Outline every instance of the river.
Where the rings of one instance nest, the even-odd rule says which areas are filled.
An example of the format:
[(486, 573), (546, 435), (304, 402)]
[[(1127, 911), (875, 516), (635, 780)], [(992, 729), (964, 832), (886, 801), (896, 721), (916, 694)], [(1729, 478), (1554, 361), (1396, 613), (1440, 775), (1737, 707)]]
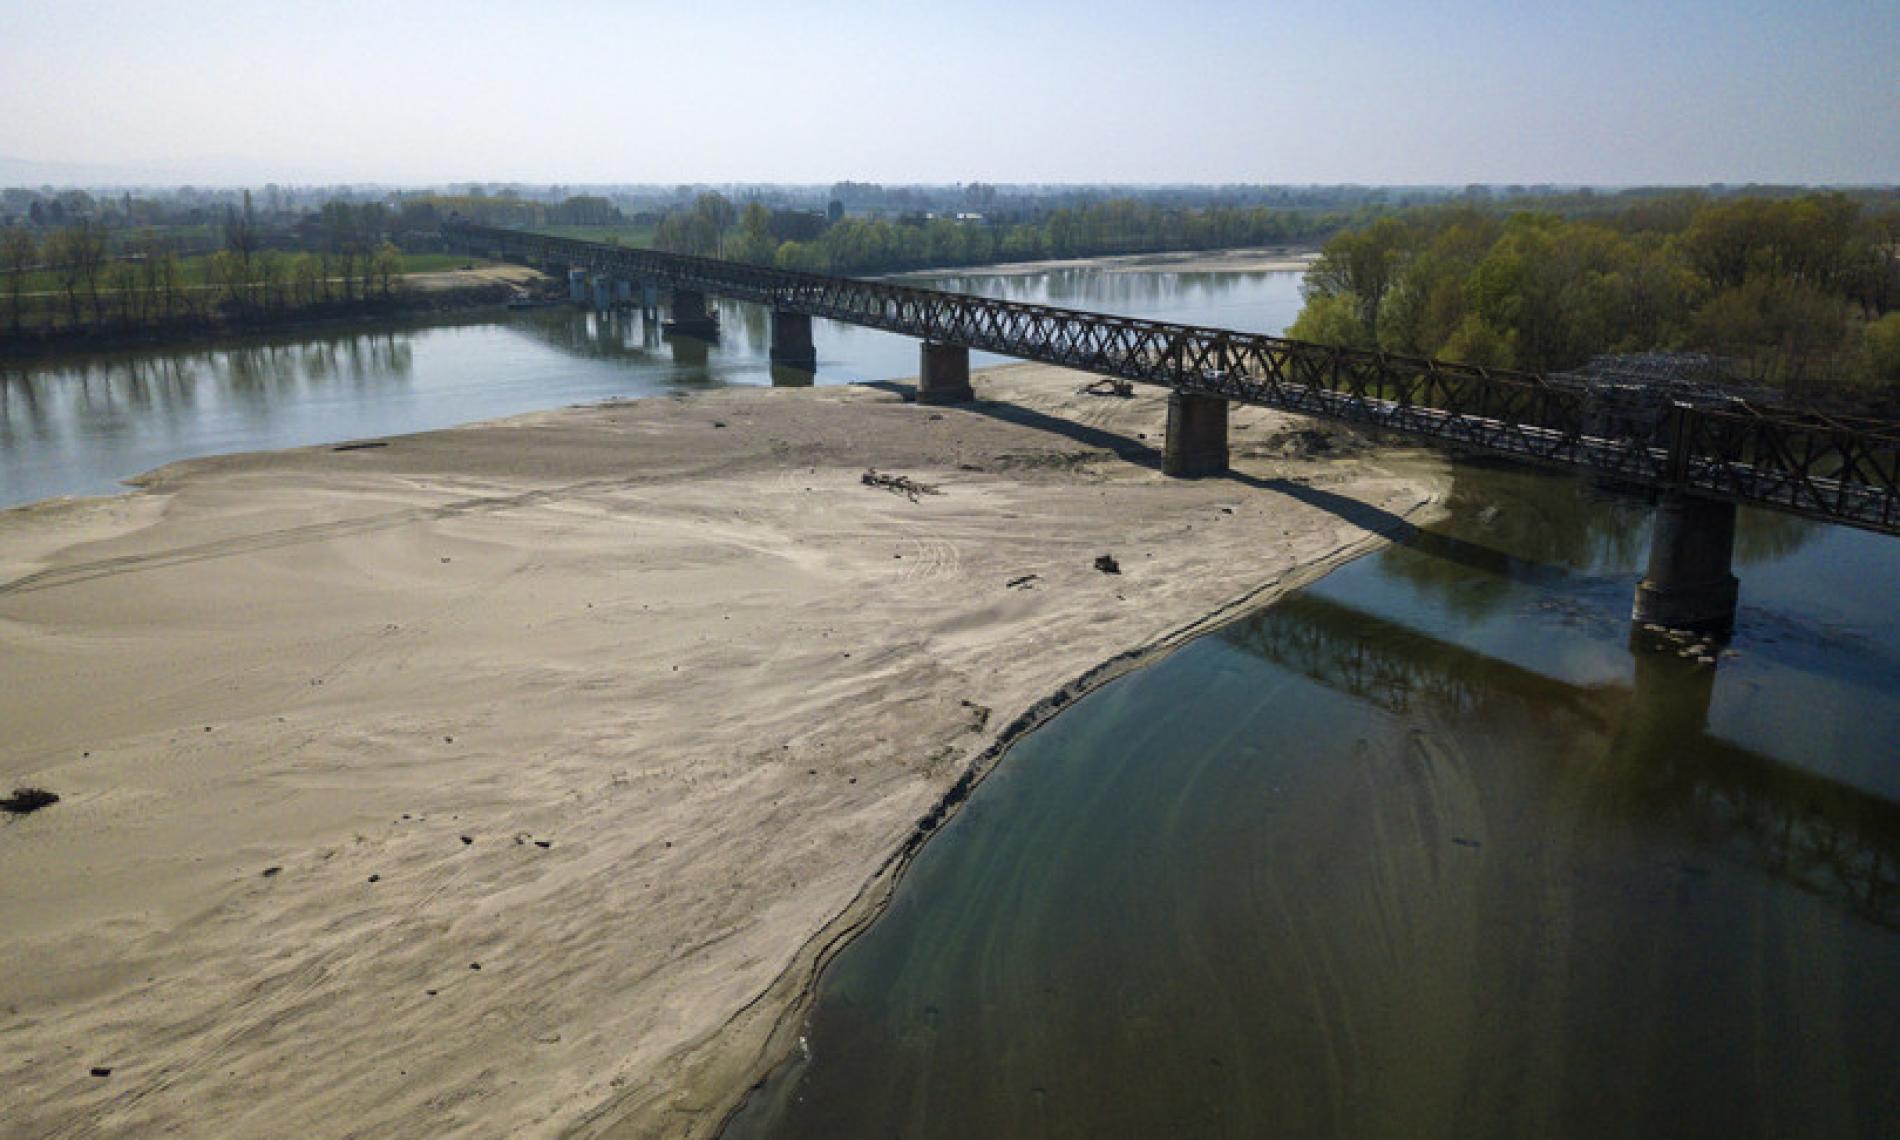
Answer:
[(749, 1099), (729, 1136), (1876, 1136), (1900, 1123), (1900, 724), (1900, 542), (1747, 510), (1737, 538), (1743, 609), (1728, 649), (1634, 635), (1627, 614), (1647, 546), (1647, 510), (1576, 479), (1477, 462), (1457, 464), (1448, 518), (1087, 697), (1017, 746), (913, 864), (882, 917), (824, 973), (800, 1052)]
[[(1446, 519), (1083, 699), (1016, 747), (908, 871), (885, 914), (822, 976), (802, 1048), (748, 1100), (733, 1136), (1878, 1135), (1900, 1127), (1900, 695), (1900, 541), (1748, 510), (1739, 519), (1739, 625), (1726, 648), (1632, 635), (1626, 615), (1647, 545), (1647, 508), (1572, 477), (1460, 461)], [(0, 373), (0, 505), (115, 490), (120, 479), (182, 457), (409, 432), (567, 404), (724, 385), (804, 382), (769, 365), (764, 311), (726, 303), (720, 345), (665, 340), (638, 321), (559, 309), (256, 340), (236, 347), (95, 357)], [(1300, 304), (1294, 275), (1066, 271), (918, 278), (946, 289), (1279, 333)], [(820, 384), (914, 375), (915, 341), (816, 321)], [(1307, 488), (1320, 507), (1360, 509)]]
[[(719, 386), (810, 383), (811, 375), (770, 366), (768, 312), (757, 305), (721, 302), (722, 335), (716, 347), (690, 338), (665, 338), (634, 315), (604, 318), (565, 308), (484, 314), (389, 328), (343, 328), (250, 339), (231, 346), (108, 354), (20, 367), (0, 364), (0, 509), (55, 496), (111, 494), (127, 478), (177, 460), (203, 455), (302, 446), (427, 430), (573, 404)], [(1065, 267), (1041, 273), (914, 275), (906, 282), (992, 296), (1271, 333), (1281, 332), (1300, 308), (1297, 273), (1139, 273)], [(814, 322), (818, 383), (897, 379), (917, 375), (916, 340), (823, 320)], [(974, 352), (971, 366), (1005, 363), (1005, 358)]]

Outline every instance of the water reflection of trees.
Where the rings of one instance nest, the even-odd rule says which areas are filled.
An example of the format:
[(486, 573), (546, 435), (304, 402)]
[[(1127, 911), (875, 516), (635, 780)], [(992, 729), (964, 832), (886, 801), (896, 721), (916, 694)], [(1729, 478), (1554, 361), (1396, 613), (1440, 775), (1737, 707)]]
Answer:
[[(1270, 283), (1285, 280), (1291, 297), (1297, 275), (1283, 272), (1248, 273), (1106, 272), (1094, 267), (1067, 267), (1022, 274), (935, 274), (904, 278), (905, 282), (942, 290), (1061, 307), (1133, 315), (1221, 307), (1236, 296), (1262, 295)], [(1278, 335), (1281, 327), (1260, 330)]]
[(559, 307), (529, 311), (515, 316), (509, 326), (545, 346), (574, 357), (637, 364), (663, 362), (665, 358), (656, 333), (637, 313), (626, 311), (599, 313), (576, 308)]
[[(1452, 485), (1445, 501), (1447, 516), (1422, 529), (1402, 548), (1393, 550), (1381, 562), (1381, 570), (1430, 595), (1460, 617), (1476, 620), (1516, 603), (1509, 581), (1610, 577), (1632, 588), (1647, 564), (1652, 508), (1647, 492), (1601, 487), (1584, 478), (1528, 469), (1506, 461), (1461, 456), (1452, 463)], [(1735, 562), (1739, 574), (1750, 564), (1788, 556), (1815, 538), (1819, 525), (1779, 512), (1745, 509), (1738, 512)], [(1448, 549), (1489, 552), (1502, 577), (1495, 581), (1473, 580), (1470, 557), (1445, 557)]]
[(344, 382), (367, 391), (403, 386), (414, 370), (412, 335), (409, 331), (338, 331), (258, 339), (217, 348), (191, 347), (83, 358), (0, 373), (0, 441), (55, 438), (111, 438), (142, 430), (169, 429), (195, 416), (207, 405), (223, 402), (254, 409), (268, 407), (290, 391)]
[(1666, 654), (1635, 651), (1628, 686), (1579, 686), (1447, 641), (1320, 596), (1300, 593), (1223, 630), (1222, 641), (1264, 661), (1396, 715), (1434, 714), (1470, 726), (1495, 715), (1566, 719), (1605, 741), (1590, 769), (1583, 794), (1595, 813), (1674, 820), (1683, 833), (1708, 841), (1713, 849), (1882, 926), (1900, 930), (1900, 805), (1794, 764), (1721, 739), (1708, 731), (1708, 715), (1719, 673)]
[(1796, 552), (1815, 539), (1825, 525), (1776, 511), (1744, 508), (1738, 512), (1735, 540), (1735, 562), (1739, 566), (1778, 560)]

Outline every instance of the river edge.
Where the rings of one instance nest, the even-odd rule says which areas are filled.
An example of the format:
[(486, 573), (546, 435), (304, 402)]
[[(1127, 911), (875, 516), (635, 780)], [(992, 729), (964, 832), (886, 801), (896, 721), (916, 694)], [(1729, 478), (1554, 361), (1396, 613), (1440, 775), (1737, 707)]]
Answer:
[(1144, 253), (1058, 258), (964, 266), (944, 266), (888, 272), (869, 278), (900, 283), (917, 276), (1026, 276), (1059, 271), (1091, 269), (1107, 273), (1227, 273), (1306, 272), (1322, 254), (1322, 242), (1297, 242), (1278, 245), (1238, 247), (1228, 249), (1156, 251)]
[[(699, 1107), (669, 1110), (686, 1116), (681, 1128), (661, 1126), (664, 1134), (690, 1140), (721, 1136), (755, 1093), (762, 1091), (799, 1047), (818, 988), (829, 966), (880, 919), (924, 846), (953, 822), (977, 787), (1000, 767), (1011, 751), (1075, 702), (1125, 675), (1157, 664), (1188, 645), (1317, 582), (1339, 568), (1379, 550), (1442, 513), (1441, 500), (1435, 496), (1404, 515), (1395, 532), (1380, 531), (1264, 583), (1207, 614), (1151, 642), (1124, 651), (1096, 665), (1032, 705), (994, 738), (893, 853), (886, 857), (847, 908), (801, 948), (791, 968), (681, 1062), (683, 1088), (671, 1095), (699, 1100), (696, 1089), (707, 1089), (706, 1100), (726, 1100), (725, 1111), (710, 1115)], [(585, 1116), (571, 1131), (571, 1136), (628, 1137), (651, 1134), (650, 1104), (626, 1105), (615, 1101)], [(751, 1048), (750, 1059), (736, 1061), (729, 1054)]]
[(0, 366), (20, 368), (46, 366), (128, 353), (189, 350), (212, 351), (242, 348), (259, 339), (321, 334), (333, 330), (377, 332), (412, 327), (438, 317), (504, 311), (516, 288), (511, 284), (495, 283), (412, 288), (369, 301), (329, 303), (312, 310), (257, 315), (236, 323), (220, 320), (188, 320), (149, 329), (84, 328), (28, 337), (0, 337)]
[[(231, 1134), (260, 1134), (343, 1110), (397, 1133), (559, 1132), (578, 1119), (673, 1132), (715, 1127), (726, 1104), (701, 1101), (682, 1070), (740, 1009), (756, 1017), (873, 889), (952, 791), (1130, 651), (1161, 645), (1364, 539), (1364, 529), (1324, 509), (1329, 495), (1415, 513), (1433, 476), (1383, 473), (1347, 448), (1321, 458), (1300, 421), (1249, 408), (1235, 422), (1241, 481), (1167, 482), (1151, 469), (1165, 398), (1085, 396), (1086, 375), (1009, 365), (977, 376), (982, 405), (932, 412), (875, 389), (753, 390), (577, 409), (381, 442), (192, 461), (145, 476), (145, 494), (26, 507), (3, 516), (12, 586), (0, 594), (10, 722), (22, 726), (0, 775), (63, 787), (68, 802), (5, 831), (40, 874), (2, 889), (24, 922), (0, 958), (61, 965), (10, 974), (29, 1023), (0, 1034), (0, 1066), (50, 1126), (84, 1120), (121, 1127), (213, 1120)], [(611, 603), (651, 653), (681, 654), (690, 684), (628, 660), (614, 631), (549, 608), (547, 590)], [(463, 983), (451, 1002), (416, 1004), (447, 956), (468, 943), (531, 1007)], [(838, 625), (870, 669), (786, 643), (792, 618)], [(116, 1085), (48, 1069), (59, 1044), (121, 1058)], [(863, 463), (910, 473), (946, 492), (907, 500), (857, 484)], [(774, 577), (719, 592), (719, 564), (760, 548)], [(491, 837), (550, 834), (548, 865), (518, 865)], [(664, 865), (674, 894), (655, 910), (625, 868)], [(773, 634), (703, 647), (723, 611)], [(236, 811), (209, 851), (167, 832)], [(318, 1008), (302, 999), (310, 973), (353, 980)], [(637, 595), (685, 608), (655, 628), (625, 603)], [(200, 611), (221, 596), (246, 599), (241, 627)], [(809, 791), (804, 764), (849, 781), (857, 790)], [(247, 959), (257, 980), (234, 995), (215, 977)], [(975, 701), (1012, 728), (970, 739)], [(1087, 565), (1103, 549), (1120, 552), (1127, 573), (1110, 578)], [(652, 557), (627, 546), (626, 526), (658, 529)], [(1045, 660), (1003, 659), (1038, 641), (1068, 649)], [(790, 754), (730, 752), (782, 732)], [(499, 719), (482, 706), (527, 694), (532, 706)], [(651, 725), (644, 706), (674, 709), (688, 725)], [(1027, 569), (1043, 580), (1025, 592), (1000, 585)], [(115, 891), (160, 913), (134, 919)], [(668, 587), (672, 562), (703, 567)], [(748, 692), (703, 686), (728, 673)], [(111, 584), (136, 565), (138, 592)], [(680, 800), (678, 780), (711, 785)], [(1274, 564), (1234, 566), (1239, 551)], [(844, 512), (814, 528), (811, 510)]]
[[(394, 297), (320, 306), (321, 310), (252, 315), (240, 324), (219, 320), (180, 321), (161, 327), (130, 331), (112, 327), (59, 330), (50, 335), (0, 336), (0, 366), (19, 368), (57, 365), (65, 362), (142, 351), (213, 350), (243, 347), (254, 340), (341, 329), (379, 331), (397, 329), (438, 317), (503, 311), (518, 291), (553, 281), (539, 272), (504, 263), (488, 269), (411, 275)], [(920, 276), (1023, 276), (1074, 269), (1094, 269), (1107, 273), (1226, 273), (1305, 272), (1319, 256), (1319, 245), (1293, 245), (1178, 251), (912, 269), (868, 276), (863, 279), (906, 283)]]

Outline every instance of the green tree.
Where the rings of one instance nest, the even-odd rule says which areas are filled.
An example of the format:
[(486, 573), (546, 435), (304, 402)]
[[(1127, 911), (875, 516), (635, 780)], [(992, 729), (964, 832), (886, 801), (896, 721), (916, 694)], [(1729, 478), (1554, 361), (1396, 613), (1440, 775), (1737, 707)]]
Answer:
[(1372, 347), (1373, 341), (1362, 320), (1362, 305), (1356, 297), (1343, 293), (1311, 295), (1302, 310), (1287, 331), (1288, 338), (1314, 343), (1354, 347)]
[(694, 202), (693, 213), (713, 235), (713, 256), (725, 257), (724, 244), (727, 232), (737, 217), (737, 211), (732, 202), (716, 192), (700, 195)]
[(1900, 312), (1891, 312), (1866, 325), (1864, 334), (1870, 377), (1874, 383), (1884, 388), (1890, 393), (1900, 396)]
[(1309, 270), (1304, 287), (1309, 298), (1317, 296), (1353, 298), (1358, 308), (1358, 318), (1369, 341), (1377, 342), (1380, 307), (1399, 274), (1409, 235), (1403, 222), (1384, 216), (1365, 229), (1343, 232), (1327, 242), (1320, 257)]
[(291, 295), (298, 305), (315, 305), (326, 298), (326, 270), (320, 256), (312, 253), (301, 253), (292, 258), (288, 271)]
[(740, 212), (737, 234), (728, 251), (732, 259), (753, 264), (772, 265), (778, 244), (771, 232), (771, 211), (761, 204), (753, 201)]
[(1497, 329), (1491, 325), (1477, 312), (1468, 313), (1441, 348), (1440, 355), (1447, 360), (1489, 367), (1512, 368), (1516, 363), (1515, 333)]
[(1806, 283), (1757, 277), (1713, 297), (1697, 314), (1693, 330), (1694, 345), (1742, 363), (1749, 379), (1781, 386), (1798, 395), (1811, 395), (1828, 370), (1837, 370), (1844, 362), (1844, 343), (1848, 330), (1845, 300)]
[(369, 271), (379, 283), (381, 294), (386, 297), (391, 294), (393, 281), (400, 276), (402, 268), (402, 260), (400, 252), (392, 243), (384, 241), (374, 252)]

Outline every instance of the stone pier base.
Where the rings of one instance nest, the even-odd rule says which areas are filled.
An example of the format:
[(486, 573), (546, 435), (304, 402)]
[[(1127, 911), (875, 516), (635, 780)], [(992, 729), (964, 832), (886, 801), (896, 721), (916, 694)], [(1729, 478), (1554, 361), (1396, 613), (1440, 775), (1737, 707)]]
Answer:
[(664, 323), (664, 328), (669, 332), (709, 338), (717, 336), (719, 329), (718, 323), (707, 307), (705, 293), (695, 290), (675, 289), (673, 293), (672, 317)]
[(1681, 629), (1724, 631), (1733, 625), (1738, 595), (1738, 583), (1731, 571), (1736, 511), (1734, 504), (1667, 491), (1656, 507), (1647, 574), (1636, 589), (1632, 618), (1636, 621)]
[(1223, 475), (1229, 470), (1228, 431), (1228, 402), (1225, 398), (1177, 392), (1170, 396), (1163, 465), (1163, 473), (1172, 476), (1190, 478)]
[(811, 317), (807, 314), (775, 310), (771, 313), (771, 338), (770, 359), (772, 364), (812, 371), (816, 368), (816, 354), (812, 336)]
[(968, 347), (924, 341), (922, 345), (917, 399), (919, 403), (937, 405), (967, 402), (975, 399), (969, 376)]

